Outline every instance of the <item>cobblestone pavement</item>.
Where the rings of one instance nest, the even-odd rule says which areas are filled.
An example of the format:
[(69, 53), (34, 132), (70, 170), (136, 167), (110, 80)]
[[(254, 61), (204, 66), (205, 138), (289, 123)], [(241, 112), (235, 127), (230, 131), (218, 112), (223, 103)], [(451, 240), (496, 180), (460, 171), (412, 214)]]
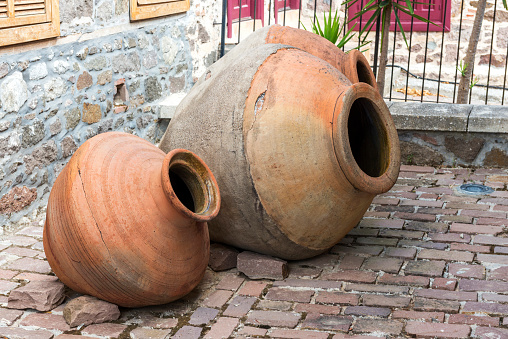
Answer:
[[(285, 281), (251, 280), (234, 269), (218, 273), (208, 270), (202, 283), (186, 298), (168, 305), (135, 309), (121, 309), (121, 318), (116, 322), (70, 328), (62, 317), (63, 304), (50, 312), (9, 309), (5, 307), (9, 293), (29, 281), (55, 279), (45, 258), (42, 243), (42, 221), (35, 221), (29, 226), (3, 238), (0, 242), (0, 321), (0, 336), (27, 338), (53, 338), (66, 339), (81, 336), (108, 338), (228, 338), (266, 337), (289, 338), (391, 338), (422, 337), (435, 338), (508, 338), (508, 208), (508, 171), (493, 169), (436, 169), (428, 167), (403, 166), (399, 180), (390, 192), (377, 197), (359, 225), (326, 254), (307, 260), (289, 263), (290, 273)], [(488, 197), (457, 196), (451, 187), (470, 181), (487, 184), (497, 190)], [(67, 291), (68, 299), (77, 296), (71, 291)]]

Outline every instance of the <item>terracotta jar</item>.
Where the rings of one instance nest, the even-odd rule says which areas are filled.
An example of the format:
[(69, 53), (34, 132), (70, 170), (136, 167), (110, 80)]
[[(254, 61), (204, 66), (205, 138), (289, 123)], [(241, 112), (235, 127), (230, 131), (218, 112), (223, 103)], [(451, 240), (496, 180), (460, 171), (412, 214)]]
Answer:
[(220, 203), (219, 191), (214, 177), (205, 163), (190, 151), (175, 149), (166, 155), (154, 145), (138, 137), (125, 133), (111, 132), (98, 135), (87, 141), (77, 150), (56, 180), (49, 197), (43, 240), (46, 255), (52, 269), (62, 282), (74, 290), (126, 307), (135, 307), (168, 303), (189, 293), (202, 279), (209, 260), (209, 239), (207, 223), (218, 214)]
[(210, 67), (180, 104), (159, 146), (166, 152), (181, 147), (191, 150), (204, 159), (216, 176), (222, 195), (222, 211), (209, 225), (211, 240), (286, 259), (303, 259), (322, 253), (337, 243), (359, 222), (375, 195), (389, 190), (397, 179), (400, 163), (398, 136), (387, 106), (375, 88), (364, 82), (353, 83), (335, 66), (302, 50), (287, 45), (261, 43), (247, 39)]

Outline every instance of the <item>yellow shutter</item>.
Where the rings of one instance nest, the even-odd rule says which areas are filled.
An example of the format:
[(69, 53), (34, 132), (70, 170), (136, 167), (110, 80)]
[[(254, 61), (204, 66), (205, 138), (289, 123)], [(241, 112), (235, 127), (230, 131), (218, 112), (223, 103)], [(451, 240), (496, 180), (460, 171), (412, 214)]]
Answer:
[(131, 21), (139, 20), (157, 17), (164, 16), (171, 14), (180, 13), (189, 10), (190, 6), (189, 0), (130, 0), (130, 15)]
[(60, 33), (60, 25), (58, 6), (58, 0), (0, 0), (0, 46), (4, 46), (24, 42), (43, 39), (51, 37), (57, 37)]

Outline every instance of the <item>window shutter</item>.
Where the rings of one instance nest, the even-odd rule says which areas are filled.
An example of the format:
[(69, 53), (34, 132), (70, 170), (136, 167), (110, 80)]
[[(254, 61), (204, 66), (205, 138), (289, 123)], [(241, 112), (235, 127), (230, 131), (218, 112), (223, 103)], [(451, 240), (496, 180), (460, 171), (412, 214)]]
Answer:
[(169, 15), (170, 14), (180, 13), (188, 11), (190, 7), (190, 0), (130, 0), (130, 15), (131, 21), (141, 20), (151, 18)]
[(58, 4), (58, 0), (0, 0), (0, 46), (4, 46), (24, 42), (59, 36), (60, 32)]

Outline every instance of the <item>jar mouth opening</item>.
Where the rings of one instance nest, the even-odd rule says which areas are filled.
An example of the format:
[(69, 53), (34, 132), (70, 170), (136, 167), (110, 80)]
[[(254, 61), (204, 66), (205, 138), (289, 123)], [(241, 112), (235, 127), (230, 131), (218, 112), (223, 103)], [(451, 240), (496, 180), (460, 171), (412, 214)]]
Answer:
[(333, 136), (335, 151), (339, 164), (347, 179), (355, 188), (369, 193), (378, 194), (388, 191), (396, 181), (400, 167), (400, 152), (397, 132), (387, 106), (377, 91), (370, 85), (363, 83), (355, 83), (348, 90), (339, 96), (337, 107), (341, 107), (339, 112), (335, 112)]
[(161, 174), (163, 187), (165, 194), (175, 207), (182, 213), (198, 221), (209, 221), (217, 215), (220, 207), (220, 196), (218, 187), (215, 179), (210, 170), (204, 162), (192, 152), (180, 149), (176, 149), (167, 154), (164, 160)]
[(348, 56), (349, 60), (348, 64), (353, 68), (351, 71), (351, 78), (350, 80), (354, 83), (365, 83), (371, 86), (377, 90), (377, 83), (373, 73), (369, 64), (365, 57), (359, 50), (353, 50), (348, 52)]

